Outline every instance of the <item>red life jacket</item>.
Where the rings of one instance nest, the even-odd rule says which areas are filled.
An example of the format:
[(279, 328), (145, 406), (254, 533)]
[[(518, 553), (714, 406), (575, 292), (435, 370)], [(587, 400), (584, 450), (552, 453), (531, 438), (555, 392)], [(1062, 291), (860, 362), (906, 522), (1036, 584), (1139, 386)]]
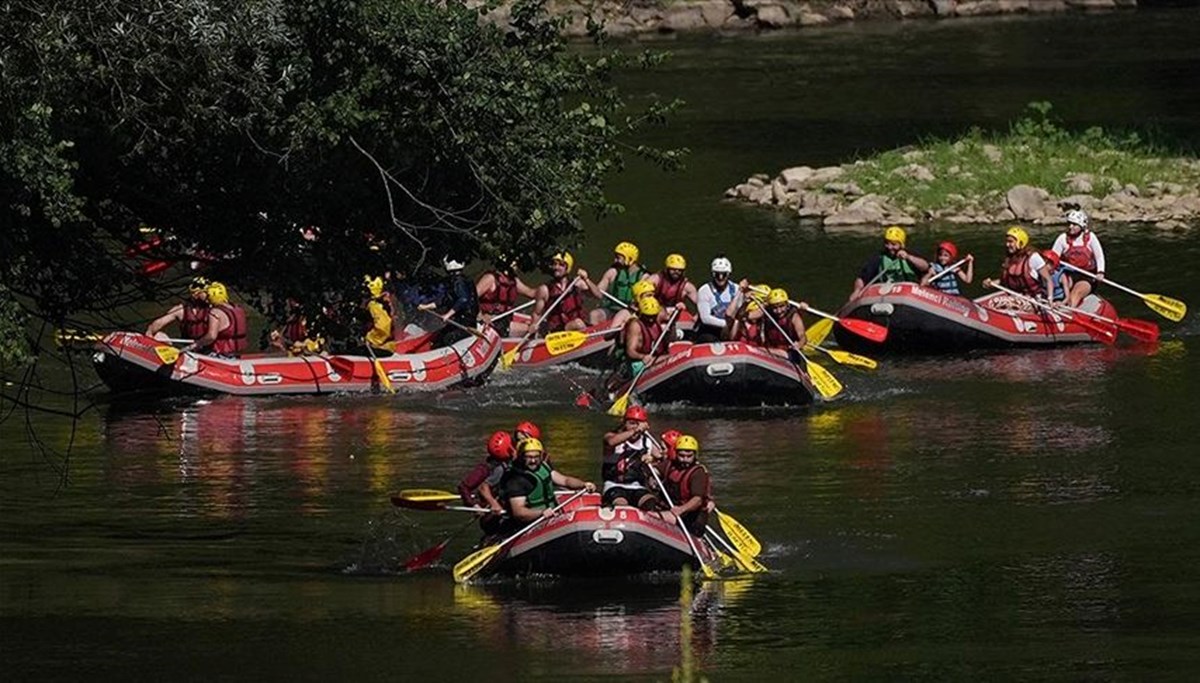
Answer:
[(207, 332), (210, 307), (207, 302), (199, 302), (193, 299), (187, 299), (182, 302), (183, 310), (183, 316), (179, 323), (180, 333), (183, 338), (194, 340), (199, 339)]
[(650, 354), (655, 342), (663, 332), (663, 325), (656, 319), (653, 324), (649, 324), (640, 316), (635, 319), (641, 330), (641, 339), (637, 350), (643, 354)]
[[(566, 329), (567, 324), (574, 320), (584, 318), (583, 301), (578, 289), (572, 286), (570, 291), (550, 314), (547, 318), (548, 331), (552, 332)], [(552, 304), (563, 292), (565, 288), (572, 285), (572, 280), (564, 278), (551, 283), (549, 287), (549, 300), (546, 305)]]
[(515, 306), (518, 294), (515, 276), (493, 271), (486, 271), (494, 277), (495, 285), (490, 291), (479, 297), (479, 308), (481, 312), (492, 315), (510, 310)]
[(286, 321), (283, 332), (283, 336), (286, 341), (291, 342), (302, 341), (308, 337), (306, 321), (302, 314), (297, 313), (290, 316)]
[(1081, 244), (1074, 244), (1072, 238), (1068, 235), (1066, 240), (1068, 247), (1062, 255), (1062, 259), (1072, 265), (1090, 272), (1094, 272), (1097, 266), (1095, 258), (1090, 246), (1091, 231), (1085, 231), (1082, 234), (1082, 239)]
[[(786, 348), (790, 346), (791, 326), (792, 317), (795, 312), (795, 308), (789, 304), (781, 319), (775, 318), (778, 325), (771, 324), (767, 319), (759, 323), (760, 339), (763, 346), (770, 348)], [(764, 317), (769, 316), (774, 317), (768, 308), (763, 310)], [(780, 331), (781, 326), (787, 335)]]
[(211, 347), (213, 353), (229, 356), (236, 356), (247, 347), (247, 327), (245, 314), (242, 308), (236, 305), (223, 304), (215, 307), (226, 314), (230, 322), (229, 326), (219, 332)]
[(738, 332), (733, 341), (747, 342), (754, 341), (758, 341), (760, 332), (760, 327), (758, 323), (746, 320), (742, 322), (739, 327)]
[(678, 283), (672, 284), (669, 280), (665, 271), (658, 272), (658, 282), (655, 288), (655, 296), (663, 307), (671, 306), (684, 301), (685, 297), (684, 295), (685, 287), (688, 282), (687, 277), (681, 277)]
[(705, 499), (711, 498), (711, 476), (707, 488), (703, 491), (692, 491), (690, 483), (691, 476), (698, 470), (704, 470), (707, 474), (707, 469), (701, 464), (697, 462), (687, 469), (682, 469), (672, 466), (668, 471), (666, 485), (673, 498), (673, 502), (678, 505), (683, 505), (694, 496), (700, 496)]
[(1042, 291), (1042, 284), (1039, 279), (1030, 274), (1029, 261), (1033, 252), (1027, 249), (1005, 259), (1000, 283), (1005, 287), (1024, 295), (1034, 296)]

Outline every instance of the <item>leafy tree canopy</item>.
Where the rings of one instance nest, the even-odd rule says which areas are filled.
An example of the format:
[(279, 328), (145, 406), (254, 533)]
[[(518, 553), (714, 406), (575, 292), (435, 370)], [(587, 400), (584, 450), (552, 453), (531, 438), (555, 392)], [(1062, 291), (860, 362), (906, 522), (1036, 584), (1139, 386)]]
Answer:
[[(471, 8), (460, 0), (64, 0), (54, 3), (15, 0), (0, 5), (0, 293), (8, 352), (13, 352), (14, 301), (28, 314), (57, 325), (82, 314), (106, 315), (125, 303), (163, 296), (163, 280), (146, 277), (138, 270), (150, 258), (176, 263), (211, 258), (210, 272), (246, 296), (315, 301), (333, 291), (356, 296), (363, 273), (391, 269), (411, 275), (440, 262), (442, 255), (490, 258), (511, 256), (530, 268), (560, 245), (578, 241), (581, 215), (619, 210), (603, 193), (603, 181), (630, 151), (672, 166), (682, 154), (623, 143), (640, 125), (659, 122), (675, 103), (628, 109), (610, 76), (631, 61), (650, 67), (660, 56), (569, 50), (539, 1), (518, 1), (503, 28), (480, 19), (493, 5)], [(164, 240), (133, 259), (128, 249), (145, 242), (150, 225)], [(320, 239), (305, 242), (301, 229), (319, 227)]]

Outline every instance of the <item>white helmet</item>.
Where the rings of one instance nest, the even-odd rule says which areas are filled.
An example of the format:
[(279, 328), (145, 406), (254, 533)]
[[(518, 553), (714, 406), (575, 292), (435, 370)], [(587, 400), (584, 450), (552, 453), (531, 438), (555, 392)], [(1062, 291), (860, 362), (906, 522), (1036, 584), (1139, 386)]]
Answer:
[(732, 262), (727, 258), (722, 256), (714, 259), (711, 264), (711, 271), (715, 273), (723, 273), (728, 274), (732, 273)]
[(1089, 218), (1086, 212), (1077, 209), (1069, 211), (1066, 215), (1066, 221), (1070, 224), (1078, 225), (1084, 229), (1088, 229)]
[(464, 268), (465, 264), (458, 261), (447, 255), (443, 260), (443, 265), (446, 271), (451, 272), (460, 271)]

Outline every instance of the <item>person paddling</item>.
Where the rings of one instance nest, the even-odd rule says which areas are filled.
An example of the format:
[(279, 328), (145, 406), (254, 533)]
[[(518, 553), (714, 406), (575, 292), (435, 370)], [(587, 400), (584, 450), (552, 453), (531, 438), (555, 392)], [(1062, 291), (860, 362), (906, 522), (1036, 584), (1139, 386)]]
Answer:
[(869, 283), (880, 282), (890, 283), (901, 282), (919, 282), (920, 274), (929, 270), (928, 260), (906, 250), (907, 235), (904, 229), (898, 226), (890, 226), (884, 232), (884, 240), (883, 249), (864, 264), (853, 284), (851, 299), (856, 298)]
[(609, 506), (632, 505), (644, 510), (652, 510), (659, 506), (659, 500), (652, 487), (652, 479), (643, 460), (646, 455), (653, 459), (662, 457), (663, 453), (649, 433), (648, 415), (644, 407), (633, 405), (626, 410), (619, 425), (604, 435), (603, 440), (604, 452), (601, 471), (603, 482), (602, 504)]
[(766, 306), (763, 312), (763, 316), (769, 316), (778, 324), (771, 324), (770, 320), (759, 322), (760, 342), (765, 348), (792, 348), (801, 352), (807, 341), (801, 311), (805, 305), (802, 301), (799, 307), (792, 305), (787, 291), (779, 288), (769, 290), (766, 301)]
[(544, 459), (545, 451), (541, 441), (535, 438), (528, 438), (517, 447), (518, 457), (501, 479), (502, 502), (509, 514), (508, 533), (514, 532), (539, 518), (552, 516), (556, 502), (555, 487), (592, 492), (596, 490), (595, 484), (557, 471)]
[[(638, 247), (630, 242), (620, 242), (614, 249), (614, 262), (602, 275), (599, 281), (594, 283), (587, 281), (588, 288), (596, 298), (603, 299), (601, 307), (592, 311), (590, 320), (592, 325), (599, 325), (611, 319), (611, 327), (618, 328), (631, 316), (628, 306), (632, 304), (634, 299), (631, 289), (632, 285), (645, 277), (645, 272), (637, 262), (640, 254)], [(603, 296), (605, 292), (613, 298)]]
[[(1030, 245), (1028, 233), (1021, 226), (1012, 226), (1006, 231), (1005, 244), (1007, 255), (1002, 265), (1002, 273), (998, 283), (1022, 295), (1032, 297), (1045, 296), (1046, 292), (1053, 292), (1053, 281), (1050, 267), (1040, 253)], [(996, 307), (1028, 309), (1028, 304), (1007, 298), (995, 297)], [(984, 280), (984, 286), (991, 287), (997, 281), (989, 278)]]
[[(475, 285), (481, 321), (492, 325), (492, 318), (515, 308), (518, 296), (535, 299), (537, 295), (537, 290), (524, 282), (516, 273), (514, 264), (508, 261), (482, 273)], [(494, 322), (494, 326), (503, 337), (522, 336), (527, 332), (528, 327), (525, 323), (514, 321), (511, 315)]]
[(395, 310), (392, 298), (385, 292), (383, 278), (368, 276), (364, 276), (364, 281), (369, 297), (364, 306), (369, 326), (365, 334), (365, 342), (376, 355), (390, 355), (393, 351), (395, 344), (393, 337), (393, 325)]
[(481, 529), (487, 534), (499, 533), (504, 508), (495, 495), (502, 479), (509, 467), (515, 454), (515, 448), (511, 437), (506, 431), (497, 431), (490, 436), (486, 445), (486, 457), (466, 474), (458, 485), (457, 490), (464, 505), (489, 508), (490, 513), (480, 518)]
[(936, 260), (929, 264), (929, 269), (921, 280), (921, 286), (932, 286), (944, 293), (956, 296), (962, 296), (959, 281), (969, 285), (973, 279), (973, 255), (968, 253), (965, 259), (965, 270), (961, 268), (950, 274), (939, 277), (958, 256), (957, 246), (952, 241), (943, 241), (937, 246)]
[[(472, 335), (463, 328), (472, 329), (477, 323), (479, 311), (479, 304), (474, 284), (463, 275), (465, 264), (453, 257), (447, 255), (443, 260), (443, 266), (447, 274), (445, 282), (445, 293), (440, 306), (446, 311), (437, 315), (445, 322), (452, 321), (458, 325), (447, 325), (442, 328), (433, 344), (434, 349), (449, 346)], [(440, 307), (436, 304), (425, 304), (417, 307), (422, 310), (432, 311)]]
[(685, 434), (678, 437), (674, 443), (673, 454), (658, 462), (658, 467), (668, 494), (674, 505), (669, 512), (682, 519), (689, 532), (696, 536), (704, 536), (710, 514), (715, 507), (711, 478), (706, 467), (698, 461), (700, 445), (696, 437)]
[(726, 313), (738, 295), (739, 291), (738, 285), (732, 282), (732, 262), (722, 254), (711, 261), (711, 280), (700, 287), (697, 294), (697, 311), (699, 318), (699, 325), (695, 339), (696, 343), (709, 343), (721, 341), (727, 325)]
[(664, 262), (664, 269), (651, 275), (642, 283), (647, 281), (652, 284), (655, 297), (663, 307), (673, 307), (690, 301), (694, 308), (697, 304), (697, 288), (684, 276), (687, 265), (686, 260), (681, 254), (674, 253), (667, 256)]
[(1065, 262), (1080, 269), (1096, 274), (1095, 278), (1080, 275), (1074, 279), (1068, 295), (1068, 305), (1078, 307), (1086, 296), (1093, 292), (1094, 283), (1103, 280), (1106, 266), (1105, 254), (1099, 239), (1089, 228), (1089, 218), (1086, 212), (1077, 209), (1069, 211), (1066, 215), (1068, 226), (1066, 232), (1059, 234), (1053, 244), (1051, 249)]
[(168, 310), (168, 312), (151, 322), (145, 332), (146, 336), (157, 337), (170, 323), (177, 323), (181, 337), (191, 340), (202, 338), (207, 330), (210, 311), (207, 288), (209, 284), (208, 279), (201, 276), (192, 279), (188, 287), (188, 296)]
[[(569, 252), (563, 251), (554, 255), (551, 262), (551, 281), (537, 288), (533, 319), (538, 326), (548, 333), (569, 330), (582, 330), (587, 327), (586, 314), (581, 293), (588, 290), (588, 272), (582, 268), (577, 271), (574, 279), (571, 275), (574, 265), (574, 258)], [(559, 304), (551, 311), (546, 310), (556, 300)]]
[(229, 302), (226, 286), (219, 282), (211, 282), (207, 288), (207, 299), (210, 305), (208, 326), (204, 334), (180, 350), (206, 352), (216, 356), (227, 358), (237, 358), (247, 348), (247, 323), (245, 313), (241, 306)]

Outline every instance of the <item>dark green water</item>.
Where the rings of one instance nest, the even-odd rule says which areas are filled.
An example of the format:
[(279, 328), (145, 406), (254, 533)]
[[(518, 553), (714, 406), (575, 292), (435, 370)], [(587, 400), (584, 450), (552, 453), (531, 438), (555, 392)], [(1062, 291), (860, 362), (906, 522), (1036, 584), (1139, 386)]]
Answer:
[[(669, 583), (571, 583), (455, 588), (445, 567), (405, 577), (392, 573), (397, 561), (459, 529), (464, 520), (449, 513), (398, 513), (386, 502), (389, 491), (408, 486), (450, 487), (478, 457), (485, 434), (529, 417), (540, 423), (561, 469), (594, 475), (607, 418), (571, 407), (580, 370), (498, 376), (486, 389), (420, 398), (347, 397), (106, 404), (80, 423), (65, 487), (54, 471), (69, 433), (66, 423), (16, 412), (0, 425), (0, 668), (12, 680), (89, 678), (503, 680), (590, 678), (667, 680), (680, 657), (678, 586)], [(1085, 348), (890, 362), (870, 376), (833, 366), (848, 394), (834, 405), (798, 412), (708, 412), (674, 406), (656, 408), (653, 423), (696, 433), (715, 474), (720, 502), (764, 540), (771, 575), (702, 589), (690, 615), (696, 663), (711, 680), (915, 678), (1191, 679), (1200, 666), (1199, 473), (1193, 435), (1199, 328), (1193, 316), (1167, 331), (1158, 349)], [(614, 241), (633, 237), (655, 262), (669, 249), (682, 249), (697, 265), (725, 250), (740, 273), (781, 283), (812, 303), (835, 309), (877, 237), (857, 232), (828, 234), (758, 210), (716, 203), (722, 190), (754, 171), (837, 162), (857, 152), (978, 125), (1001, 125), (1031, 100), (1052, 99), (1070, 122), (1154, 126), (1200, 149), (1200, 12), (1181, 10), (1105, 16), (859, 26), (789, 35), (669, 42), (677, 57), (663, 72), (627, 79), (634, 92), (682, 96), (691, 106), (655, 140), (692, 147), (691, 171), (672, 177), (635, 165), (612, 186), (629, 213), (594, 228), (582, 262), (596, 268)], [(1200, 290), (1189, 270), (1200, 256), (1197, 237), (1107, 225), (1102, 230), (1114, 278), (1197, 303)], [(955, 236), (985, 264), (1000, 258), (999, 229), (970, 227)], [(918, 248), (948, 235), (944, 226), (919, 226), (911, 239)], [(1114, 298), (1125, 315), (1155, 318), (1134, 298)], [(30, 427), (54, 451), (43, 454), (25, 439)], [(463, 533), (446, 557), (456, 559), (473, 541)]]

